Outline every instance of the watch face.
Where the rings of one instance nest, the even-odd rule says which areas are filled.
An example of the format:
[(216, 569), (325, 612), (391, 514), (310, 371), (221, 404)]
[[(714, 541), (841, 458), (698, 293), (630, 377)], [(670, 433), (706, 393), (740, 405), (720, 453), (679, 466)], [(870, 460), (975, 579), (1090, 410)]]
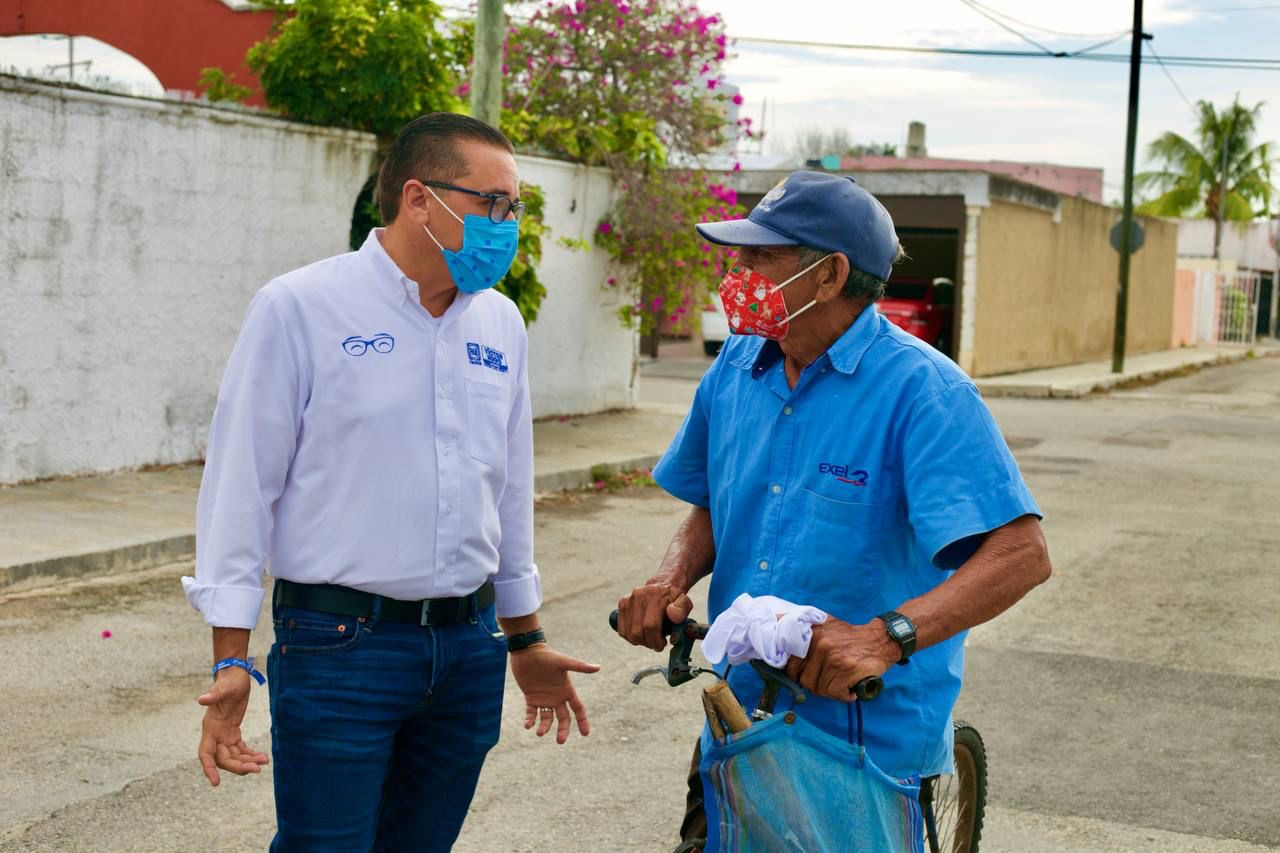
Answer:
[(893, 619), (887, 627), (890, 633), (895, 639), (900, 640), (908, 638), (912, 632), (910, 625), (905, 619)]

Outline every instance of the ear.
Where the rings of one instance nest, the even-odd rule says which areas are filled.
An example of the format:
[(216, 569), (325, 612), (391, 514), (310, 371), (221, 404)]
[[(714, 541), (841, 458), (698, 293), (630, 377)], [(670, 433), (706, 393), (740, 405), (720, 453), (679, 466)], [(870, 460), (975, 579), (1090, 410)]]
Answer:
[(402, 187), (399, 213), (397, 218), (405, 217), (415, 225), (425, 225), (429, 223), (432, 198), (422, 183), (411, 179), (406, 181)]
[(814, 298), (821, 304), (839, 296), (849, 275), (850, 267), (847, 256), (842, 253), (834, 253), (814, 269), (813, 273), (816, 277), (817, 290)]

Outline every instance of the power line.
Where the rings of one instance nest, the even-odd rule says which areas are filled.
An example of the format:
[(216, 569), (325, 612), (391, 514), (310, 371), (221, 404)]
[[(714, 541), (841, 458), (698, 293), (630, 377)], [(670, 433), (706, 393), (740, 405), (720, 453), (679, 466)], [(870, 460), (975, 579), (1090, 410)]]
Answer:
[(1156, 60), (1165, 75), (1178, 93), (1191, 110), (1193, 114), (1196, 114), (1196, 108), (1189, 98), (1185, 94), (1159, 56), (1150, 41), (1146, 41), (1146, 46)]
[[(1121, 54), (1099, 54), (1075, 52), (1044, 53), (1040, 51), (932, 47), (825, 42), (806, 40), (794, 40), (747, 36), (735, 36), (732, 40), (742, 43), (791, 47), (882, 52), (893, 52), (957, 56), (969, 56), (1006, 58), (1069, 59), (1104, 62), (1129, 62), (1129, 56)], [(1162, 63), (1171, 67), (1225, 68), (1236, 70), (1250, 69), (1280, 71), (1280, 59), (1268, 59), (1237, 57), (1162, 56)]]
[(1114, 36), (1121, 38), (1129, 34), (1129, 30), (1098, 33), (1084, 33), (1066, 32), (1048, 28), (1024, 21), (980, 3), (975, 0), (963, 0), (968, 5), (981, 8), (1008, 21), (1048, 34), (1072, 38), (1097, 38), (1101, 37), (1108, 38)]
[(1055, 53), (1051, 49), (1020, 32), (999, 19), (972, 0), (961, 0), (962, 3), (974, 11), (1026, 42), (1039, 49), (1046, 54), (1050, 54)]

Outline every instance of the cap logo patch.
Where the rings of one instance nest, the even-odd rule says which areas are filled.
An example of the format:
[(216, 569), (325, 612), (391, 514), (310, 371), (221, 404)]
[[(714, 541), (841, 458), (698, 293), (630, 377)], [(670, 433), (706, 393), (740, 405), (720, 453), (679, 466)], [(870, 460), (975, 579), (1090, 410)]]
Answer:
[(772, 189), (765, 195), (757, 205), (758, 209), (767, 212), (771, 210), (775, 203), (782, 199), (786, 192), (785, 185), (786, 179), (783, 179)]

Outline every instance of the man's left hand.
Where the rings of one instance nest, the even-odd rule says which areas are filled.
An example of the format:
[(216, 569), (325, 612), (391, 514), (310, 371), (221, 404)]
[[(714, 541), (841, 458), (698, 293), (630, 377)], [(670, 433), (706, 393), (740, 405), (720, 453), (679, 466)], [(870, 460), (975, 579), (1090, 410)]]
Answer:
[(556, 722), (556, 742), (563, 745), (570, 735), (571, 718), (576, 719), (579, 732), (584, 736), (590, 735), (590, 727), (585, 707), (568, 677), (570, 672), (589, 674), (600, 671), (600, 666), (582, 661), (554, 650), (543, 643), (510, 655), (511, 672), (525, 697), (526, 705), (525, 729), (529, 729), (538, 723), (537, 736), (543, 737)]
[(901, 650), (887, 635), (883, 623), (877, 619), (863, 625), (853, 625), (829, 616), (825, 622), (814, 625), (808, 655), (804, 658), (792, 657), (786, 667), (787, 675), (813, 693), (846, 702), (854, 700), (851, 688), (864, 678), (883, 675), (900, 657)]

